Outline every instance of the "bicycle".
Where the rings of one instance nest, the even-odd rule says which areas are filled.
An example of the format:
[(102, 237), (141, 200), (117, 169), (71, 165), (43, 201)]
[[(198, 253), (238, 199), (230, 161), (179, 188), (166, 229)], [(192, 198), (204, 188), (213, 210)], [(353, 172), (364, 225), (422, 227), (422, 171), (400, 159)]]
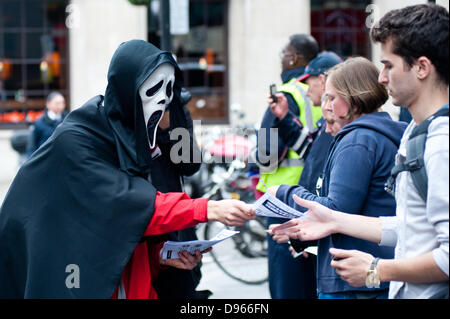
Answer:
[[(205, 225), (204, 232), (204, 238), (208, 239), (213, 237), (223, 229), (226, 228), (240, 232), (227, 240), (216, 245), (210, 253), (213, 260), (222, 271), (230, 277), (246, 284), (262, 284), (268, 280), (268, 270), (266, 261), (267, 255), (267, 239), (265, 229), (265, 222), (264, 218), (259, 216), (254, 220), (249, 221), (241, 227), (230, 227), (218, 222), (210, 222)], [(204, 186), (205, 192), (202, 197), (219, 200), (225, 198), (230, 198), (239, 199), (249, 203), (254, 201), (254, 195), (246, 173), (243, 169), (246, 165), (242, 161), (233, 160), (226, 171), (224, 167), (215, 167), (212, 171), (212, 175), (208, 184)]]
[[(247, 175), (246, 163), (252, 143), (251, 139), (255, 138), (256, 130), (252, 127), (244, 124), (235, 126), (229, 131), (225, 132), (212, 129), (207, 131), (202, 140), (207, 142), (203, 144), (203, 162), (199, 172), (192, 176), (185, 178), (185, 191), (192, 197), (198, 197), (209, 198), (213, 200), (230, 199), (239, 199), (247, 203), (255, 202), (252, 185)], [(203, 233), (205, 240), (213, 237), (225, 228), (240, 231), (236, 235), (216, 245), (210, 253), (213, 260), (222, 271), (231, 278), (246, 284), (262, 284), (268, 280), (267, 252), (268, 245), (264, 218), (258, 217), (239, 227), (229, 227), (217, 222), (210, 222), (206, 224)], [(243, 120), (243, 115), (239, 112), (238, 118)]]
[(219, 268), (228, 276), (243, 283), (256, 285), (261, 284), (267, 281), (268, 277), (266, 261), (267, 255), (267, 243), (264, 220), (260, 217), (256, 219), (248, 222), (243, 226), (237, 227), (228, 227), (218, 222), (211, 222), (206, 225), (204, 231), (204, 239), (211, 238), (218, 233), (224, 228), (241, 231), (229, 239), (216, 245), (210, 253), (212, 258)]

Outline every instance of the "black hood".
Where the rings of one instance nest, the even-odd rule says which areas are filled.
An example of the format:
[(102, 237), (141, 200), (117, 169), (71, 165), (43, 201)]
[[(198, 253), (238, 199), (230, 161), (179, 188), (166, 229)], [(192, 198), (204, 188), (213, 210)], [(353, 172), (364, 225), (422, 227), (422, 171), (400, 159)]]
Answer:
[[(160, 64), (168, 62), (175, 67), (174, 97), (170, 107), (172, 111), (170, 118), (172, 128), (184, 125), (192, 132), (192, 122), (179, 103), (181, 87), (180, 71), (170, 53), (161, 51), (147, 42), (134, 40), (121, 44), (111, 60), (105, 97), (95, 96), (82, 106), (71, 112), (48, 139), (19, 170), (0, 208), (0, 298), (111, 298), (119, 283), (125, 267), (143, 236), (155, 209), (156, 189), (147, 177), (150, 172), (150, 165), (158, 164), (157, 160), (152, 161), (138, 88)], [(77, 267), (80, 279), (78, 288), (68, 284), (71, 274), (66, 268), (71, 265)], [(179, 165), (165, 162), (168, 171), (173, 175), (184, 170), (184, 165), (177, 170)], [(185, 169), (193, 174), (199, 164), (191, 163)], [(170, 151), (161, 147), (167, 158)]]
[(112, 127), (120, 163), (120, 169), (132, 173), (141, 172), (148, 172), (151, 161), (151, 153), (148, 143), (147, 130), (144, 119), (142, 104), (138, 90), (143, 83), (154, 71), (160, 64), (169, 63), (175, 67), (175, 81), (173, 89), (174, 94), (169, 110), (181, 109), (180, 95), (182, 84), (181, 72), (170, 52), (162, 51), (144, 40), (132, 40), (123, 43), (118, 47), (111, 60), (108, 72), (108, 83), (105, 94), (104, 106), (108, 122)]

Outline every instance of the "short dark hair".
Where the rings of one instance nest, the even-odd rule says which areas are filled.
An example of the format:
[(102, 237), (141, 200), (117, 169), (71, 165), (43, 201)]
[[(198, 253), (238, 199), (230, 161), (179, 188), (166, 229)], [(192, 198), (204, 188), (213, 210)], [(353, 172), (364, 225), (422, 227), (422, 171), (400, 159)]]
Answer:
[(53, 91), (49, 93), (46, 100), (47, 103), (54, 99), (55, 97), (59, 96), (63, 96), (62, 93), (61, 93), (58, 91)]
[(307, 63), (316, 57), (319, 52), (319, 46), (316, 40), (311, 35), (307, 34), (295, 34), (289, 37), (289, 45), (295, 48), (297, 54), (303, 56)]
[(400, 9), (390, 11), (382, 17), (378, 24), (371, 29), (371, 37), (374, 42), (386, 43), (390, 39), (392, 39), (392, 52), (397, 55), (401, 56), (410, 68), (419, 57), (424, 56), (428, 58), (435, 67), (439, 77), (447, 86), (449, 83), (448, 66), (449, 46), (449, 13), (445, 8), (432, 3), (418, 5), (410, 6)]

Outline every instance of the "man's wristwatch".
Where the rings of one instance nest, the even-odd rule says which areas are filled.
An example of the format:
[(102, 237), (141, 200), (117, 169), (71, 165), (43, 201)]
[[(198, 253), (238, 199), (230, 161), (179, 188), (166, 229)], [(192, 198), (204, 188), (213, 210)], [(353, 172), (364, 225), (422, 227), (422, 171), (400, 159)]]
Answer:
[(368, 271), (366, 278), (366, 287), (369, 288), (380, 288), (380, 282), (376, 266), (380, 258), (374, 258), (374, 259), (371, 264), (370, 268)]

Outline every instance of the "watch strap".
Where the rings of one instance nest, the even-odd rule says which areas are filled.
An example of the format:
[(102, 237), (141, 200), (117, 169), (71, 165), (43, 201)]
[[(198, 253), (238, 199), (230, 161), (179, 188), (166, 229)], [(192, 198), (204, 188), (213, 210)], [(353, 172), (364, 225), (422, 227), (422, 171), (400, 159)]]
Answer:
[(380, 258), (374, 258), (371, 264), (366, 277), (366, 287), (369, 288), (380, 288), (380, 282), (377, 271), (376, 267), (378, 262)]
[(374, 258), (371, 264), (370, 269), (371, 270), (375, 270), (378, 262), (380, 258), (376, 257), (378, 258)]

